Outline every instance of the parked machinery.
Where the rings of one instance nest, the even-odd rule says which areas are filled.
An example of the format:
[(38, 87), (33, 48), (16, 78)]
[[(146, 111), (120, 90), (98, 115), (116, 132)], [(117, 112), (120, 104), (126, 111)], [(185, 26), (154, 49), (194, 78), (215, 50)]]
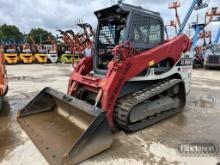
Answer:
[[(196, 47), (197, 41), (198, 41), (200, 32), (204, 30), (205, 27), (208, 23), (207, 24), (205, 20), (205, 23), (198, 23), (198, 15), (197, 17), (197, 21), (191, 25), (190, 24), (190, 28), (193, 28), (195, 32), (192, 39), (192, 48), (191, 53), (194, 54), (194, 58), (193, 67), (202, 67), (203, 65), (203, 60), (202, 56), (201, 56), (197, 54), (198, 50)], [(178, 9), (181, 5), (179, 1), (175, 1), (171, 3), (170, 3), (168, 8), (170, 9), (174, 9), (175, 11), (176, 21), (179, 27), (179, 31), (183, 30), (182, 29), (182, 25), (186, 24), (186, 22), (188, 19), (189, 14), (186, 16), (183, 22), (183, 24), (179, 23), (181, 22), (178, 12)], [(194, 8), (196, 10), (202, 9), (208, 7), (208, 4), (204, 3), (200, 0), (199, 0)], [(176, 27), (175, 21), (171, 21), (169, 25), (168, 23), (168, 26), (173, 26), (177, 31), (177, 25)]]
[(48, 61), (48, 59), (46, 53), (46, 49), (43, 49), (45, 48), (41, 45), (37, 45), (34, 40), (33, 37), (30, 37), (31, 43), (32, 41), (32, 46), (34, 57), (35, 64), (36, 63), (42, 63), (40, 64), (45, 63), (49, 62)]
[(6, 64), (17, 64), (19, 59), (18, 56), (18, 52), (16, 46), (17, 45), (5, 45), (3, 49), (4, 50), (3, 55), (4, 53), (4, 57)]
[(4, 55), (0, 52), (0, 111), (2, 110), (4, 103), (4, 96), (7, 94), (8, 90), (8, 84), (7, 73), (5, 63)]
[(58, 61), (58, 59), (57, 46), (54, 40), (49, 36), (48, 35), (48, 40), (52, 45), (52, 46), (49, 50), (48, 55), (47, 53), (48, 62), (53, 63), (59, 62)]
[(65, 46), (69, 48), (71, 50), (72, 54), (72, 59), (71, 63), (73, 63), (73, 64), (78, 62), (80, 58), (80, 53), (77, 49), (77, 47), (79, 47), (80, 38), (79, 34), (75, 34), (72, 30), (67, 30), (69, 31), (60, 31), (63, 36), (62, 38)]
[(206, 69), (209, 68), (220, 68), (220, 44), (213, 44), (209, 50), (207, 51), (205, 55), (206, 57), (204, 64), (204, 66)]
[(61, 30), (57, 30), (61, 33), (62, 36), (60, 38), (64, 41), (61, 44), (62, 52), (65, 52), (60, 56), (59, 61), (64, 64), (67, 63), (73, 63), (73, 56), (71, 48), (68, 46), (71, 44), (71, 40), (70, 36), (67, 35), (67, 33)]
[(195, 68), (204, 66), (203, 65), (203, 57), (200, 50), (200, 47), (198, 46), (197, 45), (198, 40), (201, 38), (200, 35), (201, 32), (204, 32), (204, 27), (205, 29), (206, 24), (202, 24), (202, 23), (200, 24), (197, 22), (190, 25), (190, 27), (194, 29), (195, 32), (194, 33), (192, 40), (192, 48), (191, 52), (192, 52), (194, 56), (193, 67)]
[(30, 64), (34, 62), (34, 58), (33, 53), (29, 44), (25, 43), (27, 44), (20, 45), (19, 59), (19, 63), (26, 64)]
[(190, 16), (197, 1), (195, 0), (192, 4), (184, 21), (181, 25), (177, 36), (169, 40), (164, 40), (164, 26), (163, 21), (159, 13), (144, 9), (138, 6), (134, 6), (122, 3), (94, 12), (98, 19), (98, 23), (93, 57), (86, 57), (81, 60), (71, 74), (68, 87), (67, 95), (47, 87), (42, 91), (29, 103), (19, 112), (17, 120), (21, 126), (27, 133), (50, 164), (76, 164), (86, 159), (107, 149), (111, 146), (113, 140), (110, 129), (117, 126), (123, 130), (130, 132), (137, 131), (182, 111), (186, 102), (186, 96), (190, 91), (192, 63), (193, 60), (190, 53), (191, 45), (191, 40), (182, 32)]
[(64, 54), (62, 54), (59, 60), (60, 60), (60, 62), (64, 64), (71, 63), (73, 62), (73, 54), (70, 50), (66, 50), (65, 49)]
[(205, 16), (205, 20), (206, 22), (210, 22), (214, 21), (213, 18), (216, 17), (220, 16), (220, 9), (217, 7), (213, 7), (207, 11)]
[(174, 9), (175, 11), (175, 13), (176, 21), (179, 27), (181, 26), (181, 23), (180, 18), (178, 12), (178, 8), (182, 7), (181, 6), (180, 1), (175, 1), (171, 3), (170, 2), (168, 8), (170, 9)]
[[(220, 34), (220, 27), (218, 23), (219, 28), (218, 26), (217, 30), (218, 29), (215, 37), (213, 43), (210, 44), (209, 48), (205, 54), (204, 67), (207, 68), (213, 68), (218, 67), (219, 69), (220, 65), (220, 43), (217, 42), (219, 42)], [(220, 16), (220, 8), (214, 7), (206, 13), (207, 17), (211, 18), (209, 20), (210, 22), (213, 21), (213, 18), (216, 17)]]
[(219, 28), (213, 43), (210, 44), (209, 48), (205, 54), (205, 58), (204, 65), (205, 68), (213, 68), (218, 67), (219, 69), (220, 65), (220, 43), (218, 42), (220, 37), (220, 28)]
[(88, 56), (89, 52), (89, 48), (90, 50), (90, 54), (91, 56), (91, 51), (93, 44), (93, 39), (95, 35), (95, 34), (94, 30), (93, 30), (91, 25), (86, 23), (79, 23), (78, 26), (82, 28), (84, 32), (80, 34), (81, 33), (77, 33), (77, 34), (71, 30), (65, 31), (66, 32), (59, 30), (60, 34), (61, 32), (62, 38), (64, 42), (67, 47), (71, 48), (71, 49), (73, 53), (73, 63), (78, 63), (80, 59), (84, 57), (87, 53)]

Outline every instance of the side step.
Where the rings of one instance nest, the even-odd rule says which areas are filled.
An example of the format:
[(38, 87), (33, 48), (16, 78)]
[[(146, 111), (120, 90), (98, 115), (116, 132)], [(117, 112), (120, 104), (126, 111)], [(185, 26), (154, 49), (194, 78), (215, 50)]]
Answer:
[(104, 111), (100, 109), (75, 98), (64, 94), (50, 88), (45, 88), (18, 113), (17, 121), (28, 135), (50, 164), (54, 165), (69, 164), (75, 164), (87, 159), (107, 149), (111, 146), (113, 139), (111, 131), (107, 121), (106, 115)]

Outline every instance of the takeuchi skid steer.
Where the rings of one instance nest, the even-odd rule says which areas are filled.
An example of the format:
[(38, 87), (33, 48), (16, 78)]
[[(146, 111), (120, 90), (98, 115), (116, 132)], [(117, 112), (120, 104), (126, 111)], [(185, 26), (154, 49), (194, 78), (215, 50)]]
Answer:
[(29, 103), (19, 112), (17, 120), (50, 164), (75, 164), (84, 160), (110, 147), (113, 139), (111, 129), (116, 126), (127, 132), (137, 131), (180, 112), (185, 107), (186, 97), (190, 90), (192, 63), (193, 59), (190, 55), (191, 41), (186, 35), (180, 34), (172, 39), (168, 40), (164, 40), (164, 23), (159, 13), (151, 11), (138, 7), (126, 4), (119, 4), (108, 8), (94, 12), (98, 19), (98, 25), (95, 42), (93, 57), (84, 57), (78, 64), (70, 76), (67, 95), (47, 87), (42, 91)]

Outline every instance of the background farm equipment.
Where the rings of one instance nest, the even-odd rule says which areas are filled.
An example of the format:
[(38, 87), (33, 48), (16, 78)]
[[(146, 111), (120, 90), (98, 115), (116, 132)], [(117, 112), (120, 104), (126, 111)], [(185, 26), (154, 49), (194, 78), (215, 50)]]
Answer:
[[(65, 64), (68, 63), (72, 63), (74, 61), (73, 56), (74, 56), (71, 51), (66, 50), (64, 54), (61, 55), (60, 59), (59, 59), (61, 63)], [(76, 58), (78, 58), (76, 54), (75, 57)]]
[(93, 42), (93, 40), (95, 33), (91, 26), (92, 25), (90, 25), (86, 23), (79, 23), (78, 26), (82, 28), (84, 32), (80, 34), (81, 33), (77, 33), (77, 34), (71, 30), (65, 31), (59, 30), (62, 36), (62, 40), (64, 41), (64, 45), (72, 50), (73, 54), (73, 63), (78, 63), (80, 59), (87, 55), (87, 56), (91, 56), (92, 52)]
[[(218, 26), (216, 35), (215, 36), (213, 43), (211, 41), (209, 48), (206, 53), (205, 56), (204, 67), (207, 68), (213, 68), (220, 67), (220, 45), (219, 41), (220, 35), (220, 26)], [(213, 19), (216, 17), (219, 17), (220, 15), (220, 9), (218, 7), (214, 7), (206, 13), (206, 16), (209, 17), (209, 22), (210, 22), (217, 21)], [(216, 20), (220, 22), (220, 20)]]
[(30, 64), (34, 62), (33, 50), (32, 52), (31, 47), (29, 44), (24, 44), (20, 46), (19, 59), (19, 63), (26, 64)]
[(34, 57), (35, 64), (36, 63), (46, 63), (48, 62), (48, 58), (47, 57), (45, 48), (41, 45), (37, 45), (34, 40), (33, 37), (30, 37), (30, 39), (32, 42), (32, 46)]
[(48, 62), (53, 63), (59, 62), (58, 61), (57, 45), (56, 42), (53, 40), (55, 39), (53, 39), (49, 36), (48, 35), (48, 40), (51, 44), (52, 46), (49, 50), (48, 55), (47, 53)]

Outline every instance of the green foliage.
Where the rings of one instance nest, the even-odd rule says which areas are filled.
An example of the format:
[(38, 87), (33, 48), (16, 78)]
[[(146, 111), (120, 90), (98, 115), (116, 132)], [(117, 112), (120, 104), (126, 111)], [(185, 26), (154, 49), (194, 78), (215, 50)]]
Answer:
[(55, 37), (52, 35), (53, 34), (43, 29), (39, 28), (36, 29), (31, 29), (30, 33), (28, 35), (27, 42), (30, 43), (31, 43), (30, 37), (32, 37), (36, 43), (36, 44), (40, 44), (42, 42), (46, 41), (48, 38), (49, 35), (52, 39), (53, 38)]
[(31, 29), (30, 33), (26, 35), (22, 34), (19, 29), (14, 25), (10, 25), (4, 24), (0, 26), (0, 42), (14, 42), (18, 43), (23, 41), (27, 41), (28, 43), (32, 43), (30, 39), (31, 36), (35, 41), (37, 45), (44, 41), (47, 41), (49, 35), (51, 38), (55, 38), (51, 33), (41, 28)]
[(0, 40), (5, 41), (10, 41), (8, 40), (12, 41), (19, 42), (23, 39), (23, 35), (18, 28), (19, 27), (14, 26), (16, 25), (12, 25), (2, 24), (4, 25), (0, 26)]
[(1, 40), (4, 36), (3, 32), (0, 30), (0, 38)]

